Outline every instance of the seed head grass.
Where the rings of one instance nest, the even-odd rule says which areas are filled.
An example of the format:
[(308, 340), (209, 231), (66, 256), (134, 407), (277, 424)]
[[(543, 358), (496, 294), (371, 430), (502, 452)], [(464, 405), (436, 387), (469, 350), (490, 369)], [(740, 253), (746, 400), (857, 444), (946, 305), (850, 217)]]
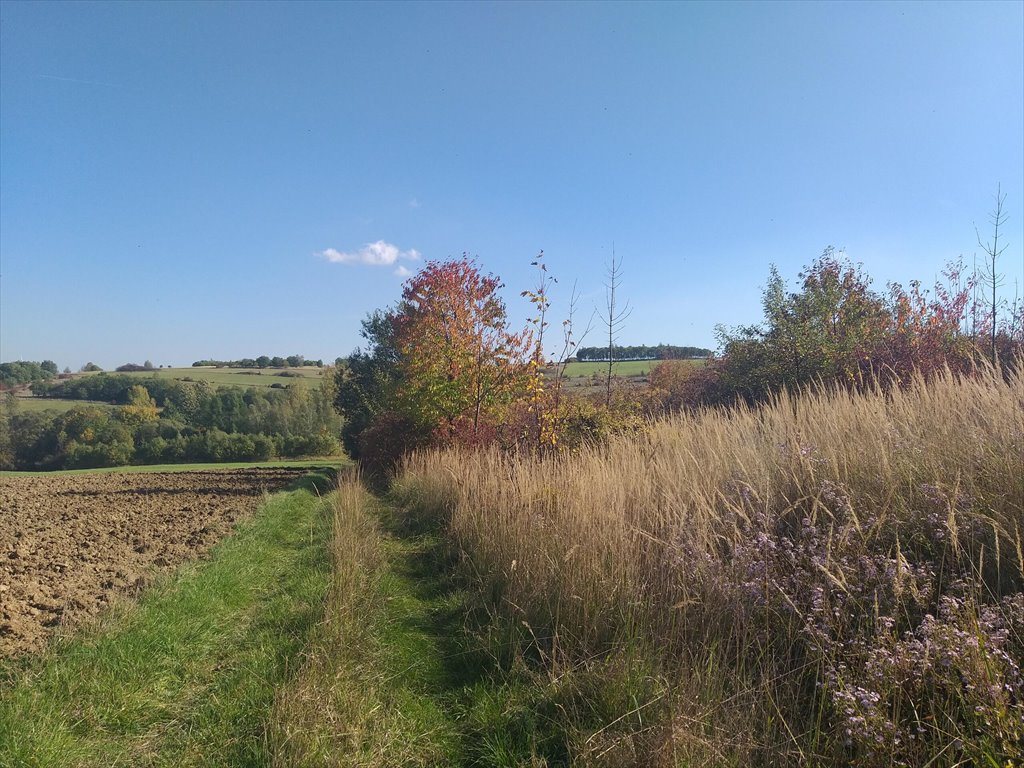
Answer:
[[(853, 393), (838, 388), (778, 396), (765, 406), (698, 411), (652, 422), (643, 434), (616, 437), (604, 444), (554, 456), (456, 450), (417, 453), (406, 459), (393, 493), (414, 514), (438, 519), (461, 554), (461, 570), (479, 609), (510, 630), (494, 654), (518, 658), (555, 680), (581, 680), (575, 703), (613, 700), (599, 686), (638, 672), (649, 683), (624, 687), (645, 697), (604, 711), (605, 725), (582, 728), (572, 744), (578, 764), (613, 765), (627, 759), (647, 765), (763, 765), (796, 764), (918, 765), (997, 764), (1024, 758), (1024, 596), (1024, 380), (1019, 370), (1005, 377), (990, 371), (968, 379), (946, 373), (900, 390)], [(585, 722), (563, 707), (567, 722)]]

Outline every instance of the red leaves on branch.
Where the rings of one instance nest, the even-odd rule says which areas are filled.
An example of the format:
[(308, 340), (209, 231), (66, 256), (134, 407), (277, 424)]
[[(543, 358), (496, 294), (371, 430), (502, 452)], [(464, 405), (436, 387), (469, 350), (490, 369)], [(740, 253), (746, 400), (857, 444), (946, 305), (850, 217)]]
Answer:
[(400, 395), (404, 411), (421, 424), (436, 430), (467, 430), (467, 420), (474, 433), (497, 408), (510, 401), (521, 387), (526, 373), (525, 360), (530, 341), (526, 332), (514, 333), (508, 327), (505, 304), (497, 292), (503, 286), (497, 277), (482, 274), (473, 260), (465, 256), (457, 260), (432, 261), (406, 283), (396, 320), (398, 348), (402, 358), (403, 384)]

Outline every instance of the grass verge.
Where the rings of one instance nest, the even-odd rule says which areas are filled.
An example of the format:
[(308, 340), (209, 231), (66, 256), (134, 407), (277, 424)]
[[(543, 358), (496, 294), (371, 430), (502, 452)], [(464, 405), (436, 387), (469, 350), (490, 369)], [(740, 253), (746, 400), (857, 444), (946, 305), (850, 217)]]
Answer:
[(330, 485), (331, 471), (311, 472), (288, 492), (272, 495), (254, 518), (214, 549), (208, 561), (192, 564), (147, 591), (137, 603), (125, 601), (110, 611), (100, 623), (69, 639), (58, 640), (41, 656), (0, 666), (0, 766), (115, 766), (260, 765), (268, 763), (267, 723), (276, 687), (288, 678), (310, 634), (321, 619), (331, 578), (329, 513), (319, 493)]

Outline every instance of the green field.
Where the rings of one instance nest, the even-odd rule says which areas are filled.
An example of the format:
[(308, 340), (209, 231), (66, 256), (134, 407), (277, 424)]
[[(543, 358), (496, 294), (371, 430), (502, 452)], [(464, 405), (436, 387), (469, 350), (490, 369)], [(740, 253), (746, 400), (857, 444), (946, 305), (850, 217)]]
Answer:
[[(621, 361), (613, 364), (613, 375), (626, 377), (647, 375), (653, 366), (662, 361), (656, 360), (638, 360), (636, 361)], [(607, 371), (608, 362), (571, 362), (566, 365), (565, 375), (570, 378), (588, 377), (593, 375), (604, 376)], [(694, 359), (687, 362), (697, 365), (704, 365), (704, 359)]]
[[(587, 377), (596, 374), (600, 376), (606, 375), (608, 368), (608, 362), (571, 362), (566, 365), (565, 376), (572, 378)], [(621, 361), (613, 364), (613, 375), (620, 376), (638, 376), (647, 374), (655, 361), (645, 360), (641, 361)]]
[[(329, 369), (306, 366), (299, 368), (275, 369), (255, 369), (196, 367), (166, 368), (135, 372), (120, 373), (112, 371), (106, 372), (115, 375), (124, 375), (142, 378), (166, 378), (180, 380), (205, 381), (217, 386), (262, 387), (270, 387), (275, 384), (288, 385), (294, 383), (315, 387), (320, 381), (320, 373)], [(96, 372), (82, 375), (97, 375)]]
[(105, 403), (90, 401), (34, 397), (16, 397), (16, 407), (19, 411), (36, 413), (48, 411), (64, 412), (74, 407), (91, 406), (112, 407)]

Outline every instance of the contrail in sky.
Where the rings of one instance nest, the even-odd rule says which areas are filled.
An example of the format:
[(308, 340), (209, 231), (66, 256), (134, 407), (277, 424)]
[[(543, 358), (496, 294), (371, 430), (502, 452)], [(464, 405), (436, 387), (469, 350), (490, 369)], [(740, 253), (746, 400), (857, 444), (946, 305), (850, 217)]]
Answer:
[(88, 80), (64, 77), (45, 74), (39, 74), (37, 77), (41, 79), (46, 79), (64, 82), (119, 88), (125, 87), (119, 84), (100, 81)]

